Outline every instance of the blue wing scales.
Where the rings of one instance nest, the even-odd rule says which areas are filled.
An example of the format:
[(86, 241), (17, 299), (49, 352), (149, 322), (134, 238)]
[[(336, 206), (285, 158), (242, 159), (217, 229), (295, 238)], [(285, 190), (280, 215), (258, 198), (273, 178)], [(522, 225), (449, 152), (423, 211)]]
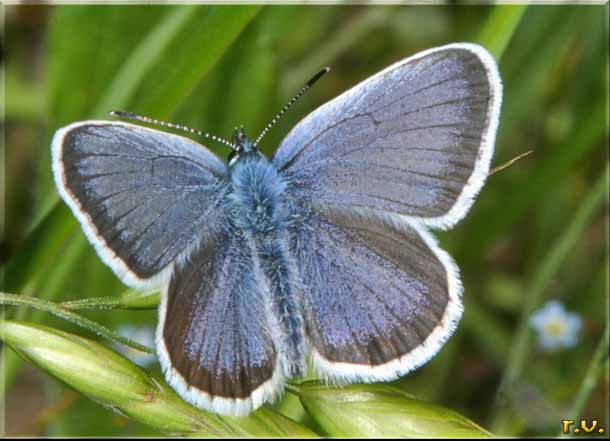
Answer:
[(317, 209), (354, 209), (389, 214), (399, 218), (415, 219), (429, 226), (446, 228), (456, 223), (466, 214), (488, 174), (498, 122), (501, 97), (501, 84), (495, 61), (484, 48), (472, 44), (453, 44), (422, 52), (401, 61), (368, 79), (308, 115), (284, 139), (273, 159), (277, 167), (293, 177), (300, 185), (299, 197)]
[(314, 366), (324, 377), (341, 382), (392, 380), (421, 365), (437, 352), (453, 331), (461, 314), (461, 287), (455, 265), (449, 256), (437, 247), (433, 238), (422, 227), (397, 225), (390, 219), (364, 218), (359, 215), (347, 215), (334, 213), (321, 217), (313, 215), (301, 227), (293, 248), (299, 262), (304, 294), (304, 312), (307, 335), (312, 348)]
[(279, 340), (277, 323), (271, 313), (269, 290), (244, 238), (238, 235), (223, 233), (201, 246), (190, 258), (177, 267), (168, 286), (162, 295), (157, 332), (157, 351), (167, 380), (186, 400), (196, 405), (219, 413), (231, 415), (244, 415), (259, 407), (262, 403), (274, 399), (283, 388), (283, 372), (276, 344)]
[(145, 287), (158, 284), (169, 276), (169, 265), (178, 257), (216, 228), (222, 221), (223, 212), (220, 204), (226, 184), (226, 166), (204, 147), (186, 138), (134, 125), (117, 122), (87, 121), (68, 126), (58, 131), (53, 140), (53, 162), (55, 179), (61, 195), (71, 208), (100, 256), (126, 284), (136, 287)]

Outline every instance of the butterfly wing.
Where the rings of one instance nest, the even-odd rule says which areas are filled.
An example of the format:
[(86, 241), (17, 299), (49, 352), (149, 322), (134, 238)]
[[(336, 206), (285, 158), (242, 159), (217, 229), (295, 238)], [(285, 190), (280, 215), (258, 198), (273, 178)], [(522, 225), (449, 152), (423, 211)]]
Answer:
[(298, 260), (304, 292), (306, 333), (312, 347), (313, 365), (325, 377), (339, 382), (392, 380), (421, 365), (434, 355), (452, 333), (461, 315), (461, 286), (457, 268), (449, 255), (440, 249), (426, 227), (449, 228), (466, 214), (488, 173), (498, 121), (501, 96), (501, 85), (495, 61), (482, 47), (470, 44), (453, 44), (422, 52), (393, 65), (316, 110), (295, 127), (282, 143), (272, 161), (291, 179), (297, 200), (303, 202), (305, 216), (292, 248)]
[(306, 332), (312, 348), (313, 365), (323, 377), (339, 382), (392, 380), (418, 367), (434, 355), (453, 331), (461, 314), (461, 287), (456, 267), (448, 254), (438, 248), (432, 236), (416, 223), (412, 226), (398, 225), (387, 219), (364, 218), (359, 214), (346, 215), (328, 212), (324, 217), (312, 214), (300, 228), (293, 249), (298, 260), (304, 292)]
[(184, 264), (177, 267), (167, 288), (162, 294), (157, 332), (157, 352), (167, 380), (184, 399), (199, 407), (227, 415), (244, 415), (259, 407), (262, 403), (273, 399), (283, 386), (282, 371), (274, 343), (279, 337), (272, 332), (279, 327), (270, 313), (268, 289), (257, 265), (255, 265), (245, 238), (226, 234), (205, 243)]
[(454, 224), (466, 214), (488, 174), (498, 122), (501, 97), (501, 84), (495, 61), (484, 48), (472, 44), (453, 44), (422, 52), (391, 66), (317, 109), (299, 123), (283, 141), (273, 159), (277, 167), (293, 177), (303, 191), (298, 196), (314, 207), (335, 207), (380, 212), (403, 218), (415, 218), (429, 226), (445, 228)]
[(226, 174), (225, 165), (204, 147), (186, 138), (134, 125), (118, 122), (86, 121), (65, 127), (57, 131), (52, 141), (53, 171), (60, 194), (79, 220), (89, 240), (95, 247), (100, 256), (127, 285), (140, 288), (158, 285), (169, 276), (171, 263), (214, 229), (219, 222), (222, 211), (219, 206)]

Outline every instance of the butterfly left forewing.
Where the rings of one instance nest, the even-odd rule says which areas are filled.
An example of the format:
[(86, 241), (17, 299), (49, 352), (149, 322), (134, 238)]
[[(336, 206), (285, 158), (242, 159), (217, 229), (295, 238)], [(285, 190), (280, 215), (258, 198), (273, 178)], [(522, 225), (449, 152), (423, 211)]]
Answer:
[(244, 238), (220, 232), (213, 240), (207, 242), (176, 268), (169, 284), (162, 294), (157, 332), (157, 351), (166, 380), (184, 399), (201, 408), (227, 415), (245, 415), (259, 407), (262, 403), (272, 400), (281, 392), (283, 380), (274, 332), (277, 326), (269, 312), (269, 294)]
[(358, 215), (333, 212), (321, 216), (312, 214), (300, 229), (293, 250), (299, 262), (304, 294), (304, 311), (307, 336), (311, 345), (314, 368), (324, 377), (339, 382), (392, 380), (418, 367), (434, 355), (452, 333), (461, 315), (461, 288), (456, 267), (450, 257), (438, 247), (429, 233), (415, 224), (411, 226), (397, 225), (390, 219), (368, 218)]

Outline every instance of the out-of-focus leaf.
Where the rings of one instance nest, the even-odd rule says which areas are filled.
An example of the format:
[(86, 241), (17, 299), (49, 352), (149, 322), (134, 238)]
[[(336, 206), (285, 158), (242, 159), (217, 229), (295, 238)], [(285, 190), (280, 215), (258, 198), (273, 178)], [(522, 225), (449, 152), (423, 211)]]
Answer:
[(325, 66), (334, 61), (343, 53), (355, 45), (376, 29), (385, 25), (396, 10), (388, 6), (364, 9), (357, 15), (349, 21), (347, 25), (339, 29), (316, 50), (312, 52), (309, 57), (301, 61), (286, 74), (282, 87), (284, 94), (289, 95), (300, 89), (311, 76)]
[(330, 387), (318, 382), (308, 382), (299, 384), (295, 389), (306, 409), (319, 425), (326, 431), (327, 435), (335, 437), (369, 437), (373, 438), (392, 437), (435, 437), (442, 438), (451, 437), (472, 438), (487, 437), (491, 435), (478, 425), (452, 410), (418, 400), (399, 389), (385, 384), (352, 385), (341, 388)]
[(190, 93), (201, 79), (220, 58), (230, 45), (260, 9), (261, 5), (244, 5), (236, 6), (221, 5), (215, 6), (197, 7), (197, 12), (184, 23), (176, 32), (166, 50), (160, 54), (159, 62), (148, 69), (148, 73), (142, 80), (134, 96), (127, 104), (132, 111), (138, 111), (162, 118), (169, 116), (184, 97)]
[[(271, 108), (270, 104), (275, 94), (276, 60), (276, 51), (273, 45), (275, 41), (281, 40), (285, 25), (282, 18), (289, 18), (293, 7), (287, 8), (266, 8), (258, 15), (256, 20), (250, 23), (236, 41), (195, 90), (179, 107), (174, 120), (202, 129), (224, 138), (230, 138), (234, 127), (243, 125), (246, 132), (250, 137), (255, 137), (262, 128), (275, 114), (278, 109)], [(221, 157), (226, 155), (226, 148), (222, 147), (223, 153), (218, 153)], [(220, 146), (209, 143), (208, 147), (214, 149)]]
[(4, 290), (8, 291), (21, 292), (26, 283), (31, 282), (42, 273), (59, 248), (65, 243), (70, 233), (75, 231), (77, 222), (71, 215), (67, 206), (59, 203), (44, 218), (29, 235), (17, 254), (3, 266), (4, 278)]
[[(50, 135), (62, 125), (92, 117), (93, 111), (106, 88), (111, 84), (117, 70), (129, 57), (142, 38), (154, 28), (162, 17), (169, 12), (171, 7), (163, 6), (152, 6), (148, 7), (133, 5), (120, 6), (80, 5), (61, 5), (53, 9), (48, 32), (48, 41), (47, 45), (49, 54), (46, 72), (48, 80), (47, 95), (48, 103), (47, 107)], [(57, 199), (52, 185), (50, 161), (50, 149), (41, 147), (42, 154), (40, 160), (38, 217), (47, 212)]]
[(462, 324), (473, 336), (479, 349), (499, 363), (503, 363), (510, 347), (510, 342), (511, 334), (494, 315), (490, 314), (486, 309), (475, 303), (470, 303), (463, 313)]
[[(63, 5), (54, 8), (48, 32), (48, 45), (49, 55), (47, 67), (51, 131), (65, 124), (91, 117), (102, 96), (115, 79), (118, 70), (129, 61), (134, 51), (146, 37), (154, 33), (155, 27), (160, 25), (164, 17), (174, 12), (176, 7), (172, 6), (151, 6), (129, 5), (125, 6), (73, 5)], [(126, 104), (122, 102), (114, 105), (119, 106)]]
[(476, 41), (484, 46), (495, 56), (497, 60), (501, 59), (505, 49), (513, 35), (528, 5), (496, 5), (488, 18)]
[(134, 49), (130, 55), (120, 67), (114, 77), (113, 81), (105, 89), (97, 104), (93, 113), (95, 117), (107, 117), (109, 110), (125, 107), (132, 100), (135, 90), (141, 83), (143, 79), (155, 65), (163, 62), (163, 55), (172, 41), (186, 24), (198, 11), (197, 7), (187, 6), (185, 7), (175, 7), (166, 13), (159, 22)]

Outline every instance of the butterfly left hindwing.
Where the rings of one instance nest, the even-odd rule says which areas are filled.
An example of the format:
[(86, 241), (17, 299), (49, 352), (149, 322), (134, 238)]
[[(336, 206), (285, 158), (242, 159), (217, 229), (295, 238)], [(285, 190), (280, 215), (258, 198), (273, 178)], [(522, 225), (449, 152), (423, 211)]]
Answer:
[(249, 247), (239, 236), (220, 233), (212, 240), (207, 242), (192, 254), (189, 259), (177, 266), (170, 282), (162, 295), (157, 333), (157, 350), (162, 368), (169, 383), (188, 401), (198, 406), (223, 414), (244, 415), (259, 407), (262, 403), (273, 399), (284, 388), (280, 356), (277, 346), (276, 323), (270, 323), (267, 287), (254, 262)]

